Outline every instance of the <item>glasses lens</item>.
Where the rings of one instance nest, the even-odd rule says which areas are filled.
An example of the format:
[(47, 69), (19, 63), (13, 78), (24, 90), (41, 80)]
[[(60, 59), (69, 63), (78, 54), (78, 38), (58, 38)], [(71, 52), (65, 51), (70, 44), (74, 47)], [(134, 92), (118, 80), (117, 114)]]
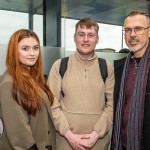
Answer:
[(127, 28), (123, 30), (123, 33), (126, 35), (130, 35), (132, 31), (132, 29), (128, 28)]
[(139, 35), (142, 34), (143, 34), (144, 30), (144, 28), (142, 27), (138, 27), (138, 26), (134, 28), (134, 32)]
[[(150, 27), (145, 28), (143, 27), (137, 26), (134, 28), (125, 28), (123, 31), (123, 32), (125, 35), (129, 35), (133, 32), (138, 35), (140, 35), (144, 33), (144, 30), (149, 28)], [(132, 32), (132, 30), (133, 30), (133, 31)]]

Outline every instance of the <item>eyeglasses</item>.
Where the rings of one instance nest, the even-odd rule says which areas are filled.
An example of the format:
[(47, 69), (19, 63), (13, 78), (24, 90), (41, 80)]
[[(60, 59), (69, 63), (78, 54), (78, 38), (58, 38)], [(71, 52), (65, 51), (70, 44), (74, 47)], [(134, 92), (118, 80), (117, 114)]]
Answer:
[(148, 29), (150, 26), (149, 26), (145, 28), (140, 26), (137, 26), (133, 28), (125, 28), (123, 31), (123, 33), (127, 36), (128, 36), (132, 33), (132, 29), (133, 30), (135, 34), (140, 35), (142, 35), (146, 29)]

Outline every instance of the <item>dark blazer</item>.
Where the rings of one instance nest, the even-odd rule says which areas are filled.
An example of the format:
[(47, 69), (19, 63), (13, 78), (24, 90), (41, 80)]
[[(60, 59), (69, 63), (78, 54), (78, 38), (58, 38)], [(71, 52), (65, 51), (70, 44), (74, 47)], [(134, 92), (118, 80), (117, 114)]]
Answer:
[(116, 108), (118, 100), (120, 87), (122, 75), (125, 62), (126, 58), (126, 57), (118, 60), (114, 60), (114, 70), (115, 80), (114, 95), (114, 116), (115, 114)]
[[(144, 117), (143, 127), (142, 140), (142, 150), (150, 150), (150, 70), (149, 73), (147, 83), (145, 99)], [(114, 97), (114, 115), (115, 117), (116, 107), (118, 102), (118, 98), (119, 94), (120, 86), (123, 70), (126, 58), (127, 57), (117, 60), (114, 60), (114, 68), (115, 80)], [(113, 141), (111, 144), (111, 150), (113, 150)], [(112, 133), (113, 135), (113, 132)]]

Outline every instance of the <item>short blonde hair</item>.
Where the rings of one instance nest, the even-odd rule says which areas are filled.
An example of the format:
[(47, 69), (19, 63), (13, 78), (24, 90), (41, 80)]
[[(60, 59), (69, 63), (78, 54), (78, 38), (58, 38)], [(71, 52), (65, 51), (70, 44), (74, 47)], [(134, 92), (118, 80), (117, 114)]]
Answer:
[(85, 27), (88, 28), (88, 29), (92, 27), (93, 26), (98, 35), (99, 30), (99, 26), (97, 22), (95, 22), (97, 21), (91, 18), (84, 18), (82, 19), (78, 22), (77, 23), (75, 27), (75, 32), (80, 25), (81, 29), (83, 26), (87, 26)]

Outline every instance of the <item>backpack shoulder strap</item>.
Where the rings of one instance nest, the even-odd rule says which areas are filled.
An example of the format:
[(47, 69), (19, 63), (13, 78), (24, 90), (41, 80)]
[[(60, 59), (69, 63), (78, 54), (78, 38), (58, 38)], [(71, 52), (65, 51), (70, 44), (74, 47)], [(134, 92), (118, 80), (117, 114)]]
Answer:
[[(104, 82), (104, 84), (107, 77), (108, 77), (108, 73), (107, 68), (106, 60), (102, 58), (98, 58), (99, 65), (100, 71)], [(60, 68), (59, 67), (59, 72), (62, 78), (63, 78), (64, 75), (67, 69), (67, 65), (68, 63), (69, 57), (65, 57), (61, 59)]]
[(68, 63), (69, 57), (65, 57), (61, 59), (60, 68), (59, 67), (59, 72), (62, 78), (63, 78), (64, 75), (67, 69), (67, 65)]
[(108, 78), (108, 74), (107, 67), (106, 60), (102, 58), (98, 58), (99, 66), (102, 78), (103, 78), (104, 83), (105, 83), (107, 76)]

